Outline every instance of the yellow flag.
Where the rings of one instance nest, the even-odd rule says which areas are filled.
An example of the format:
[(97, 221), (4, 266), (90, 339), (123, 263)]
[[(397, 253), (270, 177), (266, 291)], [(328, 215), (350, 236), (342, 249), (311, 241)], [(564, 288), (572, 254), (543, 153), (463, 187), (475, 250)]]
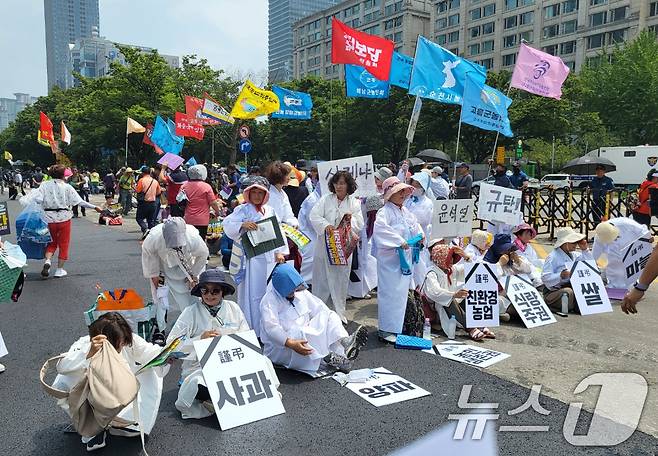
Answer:
[(143, 133), (147, 130), (143, 126), (133, 119), (129, 117), (127, 119), (127, 129), (126, 133), (127, 135), (133, 133)]
[(280, 109), (279, 99), (274, 92), (258, 88), (251, 81), (247, 80), (244, 85), (232, 109), (230, 116), (234, 118), (245, 119), (251, 119), (277, 111)]
[(7, 160), (12, 160), (13, 158), (12, 154), (8, 151), (4, 151), (4, 159)]

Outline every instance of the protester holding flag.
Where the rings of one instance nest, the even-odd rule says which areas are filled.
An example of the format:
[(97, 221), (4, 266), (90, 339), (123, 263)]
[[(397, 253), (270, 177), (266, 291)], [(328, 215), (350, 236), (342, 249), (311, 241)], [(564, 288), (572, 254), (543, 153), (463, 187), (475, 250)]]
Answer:
[(59, 250), (58, 261), (58, 266), (53, 276), (59, 278), (64, 277), (68, 274), (64, 269), (64, 265), (69, 258), (69, 247), (71, 235), (71, 219), (73, 215), (71, 208), (77, 205), (95, 210), (100, 214), (101, 208), (83, 200), (79, 195), (64, 179), (65, 167), (58, 164), (51, 167), (49, 173), (52, 179), (45, 182), (36, 189), (32, 190), (27, 196), (21, 198), (20, 203), (24, 206), (34, 203), (39, 204), (45, 212), (45, 216), (52, 239), (46, 249), (44, 266), (41, 272), (42, 277), (46, 278), (50, 275), (51, 261), (55, 251)]
[(395, 342), (396, 335), (402, 332), (404, 318), (409, 290), (414, 289), (413, 270), (419, 262), (418, 250), (423, 237), (422, 230), (415, 217), (404, 205), (404, 201), (412, 195), (414, 188), (409, 185), (402, 183), (394, 176), (384, 180), (383, 186), (385, 206), (378, 212), (374, 227), (373, 238), (377, 253), (378, 291), (378, 315), (379, 337), (388, 342)]
[[(283, 263), (288, 252), (287, 246), (285, 245), (276, 249), (260, 254), (248, 259), (243, 255), (239, 275), (234, 277), (238, 286), (238, 302), (251, 328), (259, 335), (261, 330), (261, 321), (260, 302), (266, 290), (268, 278), (276, 263)], [(244, 203), (237, 206), (233, 212), (223, 220), (224, 231), (235, 243), (241, 245), (242, 241), (242, 235), (248, 231), (259, 229), (255, 222), (276, 216), (274, 209), (267, 204), (269, 199), (269, 185), (266, 179), (259, 177), (254, 177), (254, 182), (244, 190)]]
[[(360, 201), (352, 195), (358, 187), (350, 171), (337, 171), (328, 182), (330, 193), (322, 196), (310, 212), (310, 220), (314, 229), (318, 236), (316, 242), (313, 265), (313, 293), (323, 301), (338, 314), (343, 323), (347, 323), (345, 310), (352, 260), (349, 256), (345, 265), (337, 265), (330, 263), (326, 235), (338, 228), (344, 220), (348, 221), (350, 229), (350, 233), (341, 233), (341, 236), (354, 236), (357, 240), (364, 225)], [(335, 241), (348, 242), (348, 238)]]

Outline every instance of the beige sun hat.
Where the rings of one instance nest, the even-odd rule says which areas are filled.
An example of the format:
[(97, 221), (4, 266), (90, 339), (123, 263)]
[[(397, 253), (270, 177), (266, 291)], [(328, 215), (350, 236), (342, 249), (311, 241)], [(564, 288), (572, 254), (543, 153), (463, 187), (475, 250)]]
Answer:
[(490, 247), (493, 241), (493, 236), (492, 234), (482, 230), (476, 229), (471, 233), (470, 243), (474, 245), (481, 250), (485, 250)]
[(563, 244), (568, 243), (574, 243), (579, 242), (586, 238), (586, 235), (576, 232), (572, 227), (561, 227), (556, 230), (556, 240), (554, 244), (554, 249), (560, 248)]
[(608, 221), (597, 224), (595, 231), (595, 239), (604, 244), (609, 244), (616, 240), (620, 233), (620, 229)]

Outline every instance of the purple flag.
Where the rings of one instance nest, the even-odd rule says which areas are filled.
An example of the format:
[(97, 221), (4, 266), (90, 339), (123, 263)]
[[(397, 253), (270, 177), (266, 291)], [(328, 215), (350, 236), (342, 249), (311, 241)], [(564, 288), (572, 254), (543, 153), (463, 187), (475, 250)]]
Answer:
[(166, 164), (170, 170), (174, 170), (180, 166), (185, 160), (181, 156), (170, 153), (166, 153), (157, 163), (162, 164)]
[(511, 86), (540, 96), (561, 99), (562, 92), (561, 88), (570, 71), (568, 66), (565, 65), (561, 58), (546, 53), (535, 49), (523, 43), (521, 43), (516, 63), (511, 82)]

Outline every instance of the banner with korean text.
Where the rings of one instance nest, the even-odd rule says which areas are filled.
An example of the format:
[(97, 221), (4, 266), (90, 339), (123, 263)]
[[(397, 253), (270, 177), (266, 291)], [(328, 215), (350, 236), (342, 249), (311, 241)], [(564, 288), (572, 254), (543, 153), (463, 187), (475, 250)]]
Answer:
[(325, 195), (329, 193), (328, 182), (336, 172), (344, 170), (350, 172), (356, 181), (358, 187), (353, 196), (358, 197), (376, 195), (377, 191), (374, 179), (374, 169), (372, 155), (363, 156), (323, 162), (318, 162), (318, 176), (321, 187), (321, 194)]

